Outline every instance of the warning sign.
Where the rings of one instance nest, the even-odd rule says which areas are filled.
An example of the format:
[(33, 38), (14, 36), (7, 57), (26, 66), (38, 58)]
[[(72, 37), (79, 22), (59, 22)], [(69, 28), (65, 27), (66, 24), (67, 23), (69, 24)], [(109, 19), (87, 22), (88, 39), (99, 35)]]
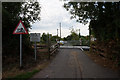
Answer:
[(13, 33), (14, 34), (28, 34), (27, 30), (23, 24), (21, 20), (20, 20), (18, 24)]

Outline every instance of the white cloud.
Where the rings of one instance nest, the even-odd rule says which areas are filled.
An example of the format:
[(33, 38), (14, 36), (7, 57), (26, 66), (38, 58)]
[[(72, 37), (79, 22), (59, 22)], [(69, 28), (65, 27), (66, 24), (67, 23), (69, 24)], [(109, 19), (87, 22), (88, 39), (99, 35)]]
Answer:
[(59, 24), (61, 21), (62, 25), (61, 24), (62, 28), (62, 37), (65, 37), (70, 34), (70, 32), (69, 28), (72, 26), (76, 29), (80, 29), (81, 31), (81, 35), (85, 35), (85, 36), (89, 34), (88, 27), (88, 25), (83, 25), (79, 23), (78, 23), (74, 20), (70, 20), (70, 16), (71, 16), (69, 12), (66, 11), (63, 7), (63, 2), (62, 2), (58, 0), (50, 0), (52, 1), (46, 0), (39, 0), (39, 1), (41, 5), (41, 21), (37, 22), (32, 25), (32, 30), (29, 31), (33, 32), (40, 33), (46, 32), (44, 33), (48, 33), (48, 32), (54, 35), (58, 34), (57, 33), (57, 29), (59, 29)]

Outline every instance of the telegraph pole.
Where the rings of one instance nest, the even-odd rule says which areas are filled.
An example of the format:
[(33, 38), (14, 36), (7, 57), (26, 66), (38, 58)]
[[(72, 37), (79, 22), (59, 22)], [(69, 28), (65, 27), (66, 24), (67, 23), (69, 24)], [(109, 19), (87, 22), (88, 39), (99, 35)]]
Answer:
[(60, 39), (61, 37), (61, 22), (60, 24)]
[(50, 38), (50, 34), (48, 32), (48, 58), (50, 61), (50, 49), (51, 43)]
[(91, 38), (91, 26), (89, 26), (89, 46), (90, 48)]
[(80, 28), (79, 30), (79, 39), (80, 37)]
[(82, 41), (80, 37), (80, 28), (79, 31), (79, 37), (80, 45), (82, 45)]
[(57, 30), (57, 38), (58, 36), (58, 28)]

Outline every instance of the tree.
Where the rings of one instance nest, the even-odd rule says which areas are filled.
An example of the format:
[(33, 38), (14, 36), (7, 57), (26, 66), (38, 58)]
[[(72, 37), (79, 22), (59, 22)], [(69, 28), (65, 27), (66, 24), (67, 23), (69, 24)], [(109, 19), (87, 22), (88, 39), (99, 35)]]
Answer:
[(74, 29), (75, 28), (71, 28), (71, 32), (70, 30), (71, 34), (66, 37), (67, 40), (79, 40), (79, 36)]
[(43, 33), (41, 38), (43, 43), (46, 43), (48, 38), (47, 34)]
[(56, 36), (52, 36), (51, 38), (51, 42), (52, 41), (56, 42), (56, 40), (60, 40), (60, 37)]
[(96, 38), (102, 41), (104, 40), (113, 39), (120, 39), (120, 31), (117, 31), (120, 29), (120, 25), (119, 21), (120, 22), (119, 18), (120, 14), (119, 15), (120, 11), (120, 2), (94, 2), (88, 3), (90, 2), (81, 2), (83, 3), (77, 2), (70, 2), (66, 4), (64, 4), (64, 6), (66, 9), (67, 10), (72, 14), (71, 19), (74, 18), (76, 18), (76, 21), (81, 23), (86, 24), (90, 21), (90, 27), (88, 28), (92, 28), (93, 33), (94, 33)]
[[(8, 53), (18, 53), (19, 51), (19, 35), (14, 35), (12, 34), (20, 19), (21, 20), (22, 20), (23, 23), (29, 32), (29, 28), (31, 28), (31, 21), (33, 24), (36, 20), (40, 20), (40, 16), (39, 15), (40, 11), (40, 7), (38, 2), (9, 2), (11, 3), (7, 2), (3, 2), (2, 5), (2, 29), (3, 39), (2, 37), (3, 45), (3, 51), (4, 55), (2, 56), (7, 55), (12, 55)], [(23, 35), (23, 46), (25, 50), (22, 51), (27, 51), (27, 49), (31, 47), (30, 44), (29, 39), (29, 35)], [(15, 51), (12, 51), (13, 50)]]
[(119, 43), (120, 39), (120, 2), (90, 2), (92, 3), (88, 2), (82, 2), (84, 3), (76, 2), (70, 2), (64, 5), (64, 7), (70, 12), (72, 16), (71, 15), (71, 19), (74, 18), (76, 18), (76, 21), (81, 23), (85, 24), (89, 22), (90, 22), (89, 29), (91, 34), (93, 34), (97, 39), (96, 44), (93, 45), (97, 47), (98, 48), (99, 46), (98, 52), (100, 49), (105, 53), (103, 54), (107, 54), (107, 57), (111, 58), (109, 59), (113, 59), (119, 62), (117, 63), (120, 63), (120, 41)]
[(52, 36), (52, 34), (46, 33), (48, 34), (44, 33), (43, 32), (41, 39), (43, 40), (40, 42), (45, 43), (49, 42), (48, 41), (48, 39), (49, 37), (51, 41), (56, 41), (57, 36), (56, 38), (56, 36)]

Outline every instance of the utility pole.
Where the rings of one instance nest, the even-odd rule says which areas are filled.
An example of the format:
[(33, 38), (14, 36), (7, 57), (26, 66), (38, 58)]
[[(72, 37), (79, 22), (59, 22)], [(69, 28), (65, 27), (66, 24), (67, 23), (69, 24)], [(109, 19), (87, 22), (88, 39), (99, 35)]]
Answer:
[(48, 58), (50, 61), (50, 45), (51, 43), (50, 38), (50, 34), (48, 32)]
[(58, 36), (58, 28), (57, 30), (57, 38)]
[(60, 24), (60, 39), (61, 37), (61, 22)]
[(79, 31), (79, 37), (80, 45), (82, 45), (82, 39), (80, 37), (80, 28)]
[(79, 30), (79, 39), (80, 37), (80, 28)]
[(90, 48), (91, 38), (91, 26), (89, 26), (89, 46)]

